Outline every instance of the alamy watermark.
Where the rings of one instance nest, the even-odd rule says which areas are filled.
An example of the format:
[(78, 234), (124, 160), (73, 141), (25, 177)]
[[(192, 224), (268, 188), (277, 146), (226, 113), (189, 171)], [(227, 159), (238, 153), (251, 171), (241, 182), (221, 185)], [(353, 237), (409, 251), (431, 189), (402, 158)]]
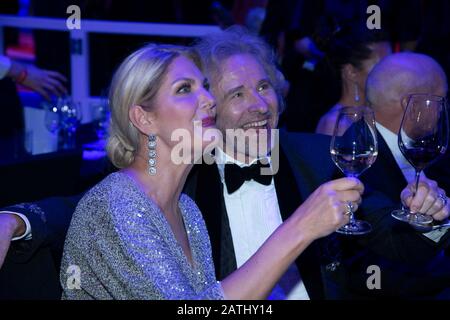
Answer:
[(373, 290), (375, 289), (380, 290), (381, 288), (381, 270), (379, 266), (377, 265), (371, 265), (367, 267), (366, 273), (370, 275), (366, 281), (366, 285), (369, 290)]
[(66, 12), (66, 13), (71, 15), (66, 19), (66, 25), (69, 30), (72, 30), (77, 29), (77, 30), (81, 29), (81, 10), (79, 6), (75, 5), (71, 5), (67, 7)]
[(366, 13), (371, 15), (367, 18), (366, 24), (367, 28), (371, 30), (376, 29), (381, 29), (381, 10), (379, 6), (377, 5), (371, 5), (367, 7)]

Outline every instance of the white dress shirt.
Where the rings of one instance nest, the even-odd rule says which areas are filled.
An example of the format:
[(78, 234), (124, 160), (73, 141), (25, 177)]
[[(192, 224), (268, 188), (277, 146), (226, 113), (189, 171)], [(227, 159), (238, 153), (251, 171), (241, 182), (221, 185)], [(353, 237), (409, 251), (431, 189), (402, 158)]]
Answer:
[[(236, 259), (237, 267), (242, 266), (260, 247), (282, 222), (274, 181), (273, 178), (270, 185), (263, 185), (253, 180), (247, 181), (236, 191), (232, 194), (228, 194), (225, 184), (224, 177), (224, 163), (234, 163), (241, 167), (248, 166), (226, 155), (222, 150), (216, 148), (216, 154), (215, 158), (217, 163), (222, 182), (224, 185), (223, 192), (224, 200), (230, 226)], [(269, 299), (286, 299), (309, 300), (309, 297), (296, 265), (292, 264), (277, 284), (271, 294), (269, 295)], [(251, 164), (255, 163), (258, 160), (254, 160)]]
[(27, 217), (20, 213), (9, 211), (0, 211), (0, 214), (13, 214), (21, 218), (24, 222), (26, 226), (26, 230), (25, 231), (22, 235), (15, 237), (10, 240), (14, 241), (23, 239), (26, 240), (31, 240), (31, 226), (29, 221)]
[[(396, 162), (407, 182), (410, 183), (415, 181), (415, 169), (404, 156), (401, 152), (398, 143), (398, 134), (394, 133), (380, 124), (376, 123), (377, 128), (379, 132), (385, 141), (393, 156)], [(422, 171), (421, 175), (425, 176), (424, 172)]]

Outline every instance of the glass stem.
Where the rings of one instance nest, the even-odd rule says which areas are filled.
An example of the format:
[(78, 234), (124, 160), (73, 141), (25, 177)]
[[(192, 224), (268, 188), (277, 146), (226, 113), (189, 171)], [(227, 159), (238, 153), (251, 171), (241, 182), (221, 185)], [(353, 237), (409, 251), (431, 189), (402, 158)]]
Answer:
[[(413, 197), (415, 196), (418, 190), (418, 188), (420, 177), (421, 172), (420, 170), (416, 170), (415, 173), (415, 188), (413, 192)], [(412, 213), (415, 214), (417, 213)]]
[(353, 206), (351, 202), (349, 202), (347, 203), (349, 210), (349, 224), (354, 224), (355, 222), (354, 215)]
[[(349, 224), (353, 224), (355, 223), (354, 212), (354, 208), (352, 202), (348, 201), (347, 203), (349, 211), (348, 213), (349, 217)], [(357, 174), (350, 174), (352, 175), (347, 175), (347, 177), (358, 178), (359, 175)]]

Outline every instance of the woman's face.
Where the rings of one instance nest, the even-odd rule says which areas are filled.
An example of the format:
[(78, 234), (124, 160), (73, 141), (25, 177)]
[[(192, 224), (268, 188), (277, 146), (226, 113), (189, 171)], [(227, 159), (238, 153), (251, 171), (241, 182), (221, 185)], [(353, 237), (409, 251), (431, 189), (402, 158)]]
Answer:
[(216, 112), (215, 107), (215, 101), (213, 97), (209, 92), (209, 85), (207, 80), (202, 73), (192, 61), (184, 56), (179, 56), (173, 60), (169, 67), (160, 89), (157, 94), (154, 101), (154, 121), (158, 138), (171, 149), (181, 142), (183, 146), (192, 152), (193, 148), (198, 151), (208, 145), (208, 141), (203, 141), (202, 134), (207, 129), (214, 129)]

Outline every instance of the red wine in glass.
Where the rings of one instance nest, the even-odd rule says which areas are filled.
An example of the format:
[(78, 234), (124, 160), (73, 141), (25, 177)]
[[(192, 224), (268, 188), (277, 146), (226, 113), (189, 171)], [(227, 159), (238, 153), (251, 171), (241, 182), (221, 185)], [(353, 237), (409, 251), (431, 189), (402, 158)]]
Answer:
[(443, 153), (439, 147), (431, 148), (433, 147), (425, 147), (407, 148), (402, 145), (401, 150), (405, 157), (411, 164), (414, 168), (421, 171), (427, 167), (431, 163)]
[[(417, 192), (421, 172), (434, 161), (444, 154), (448, 146), (449, 132), (447, 109), (446, 101), (444, 97), (426, 94), (414, 94), (409, 97), (407, 106), (403, 117), (398, 136), (398, 142), (399, 148), (404, 156), (415, 169), (415, 192)], [(420, 228), (429, 224), (433, 221), (432, 217), (419, 212), (413, 212), (407, 208), (392, 211), (392, 216), (398, 220), (410, 223), (412, 225)]]

